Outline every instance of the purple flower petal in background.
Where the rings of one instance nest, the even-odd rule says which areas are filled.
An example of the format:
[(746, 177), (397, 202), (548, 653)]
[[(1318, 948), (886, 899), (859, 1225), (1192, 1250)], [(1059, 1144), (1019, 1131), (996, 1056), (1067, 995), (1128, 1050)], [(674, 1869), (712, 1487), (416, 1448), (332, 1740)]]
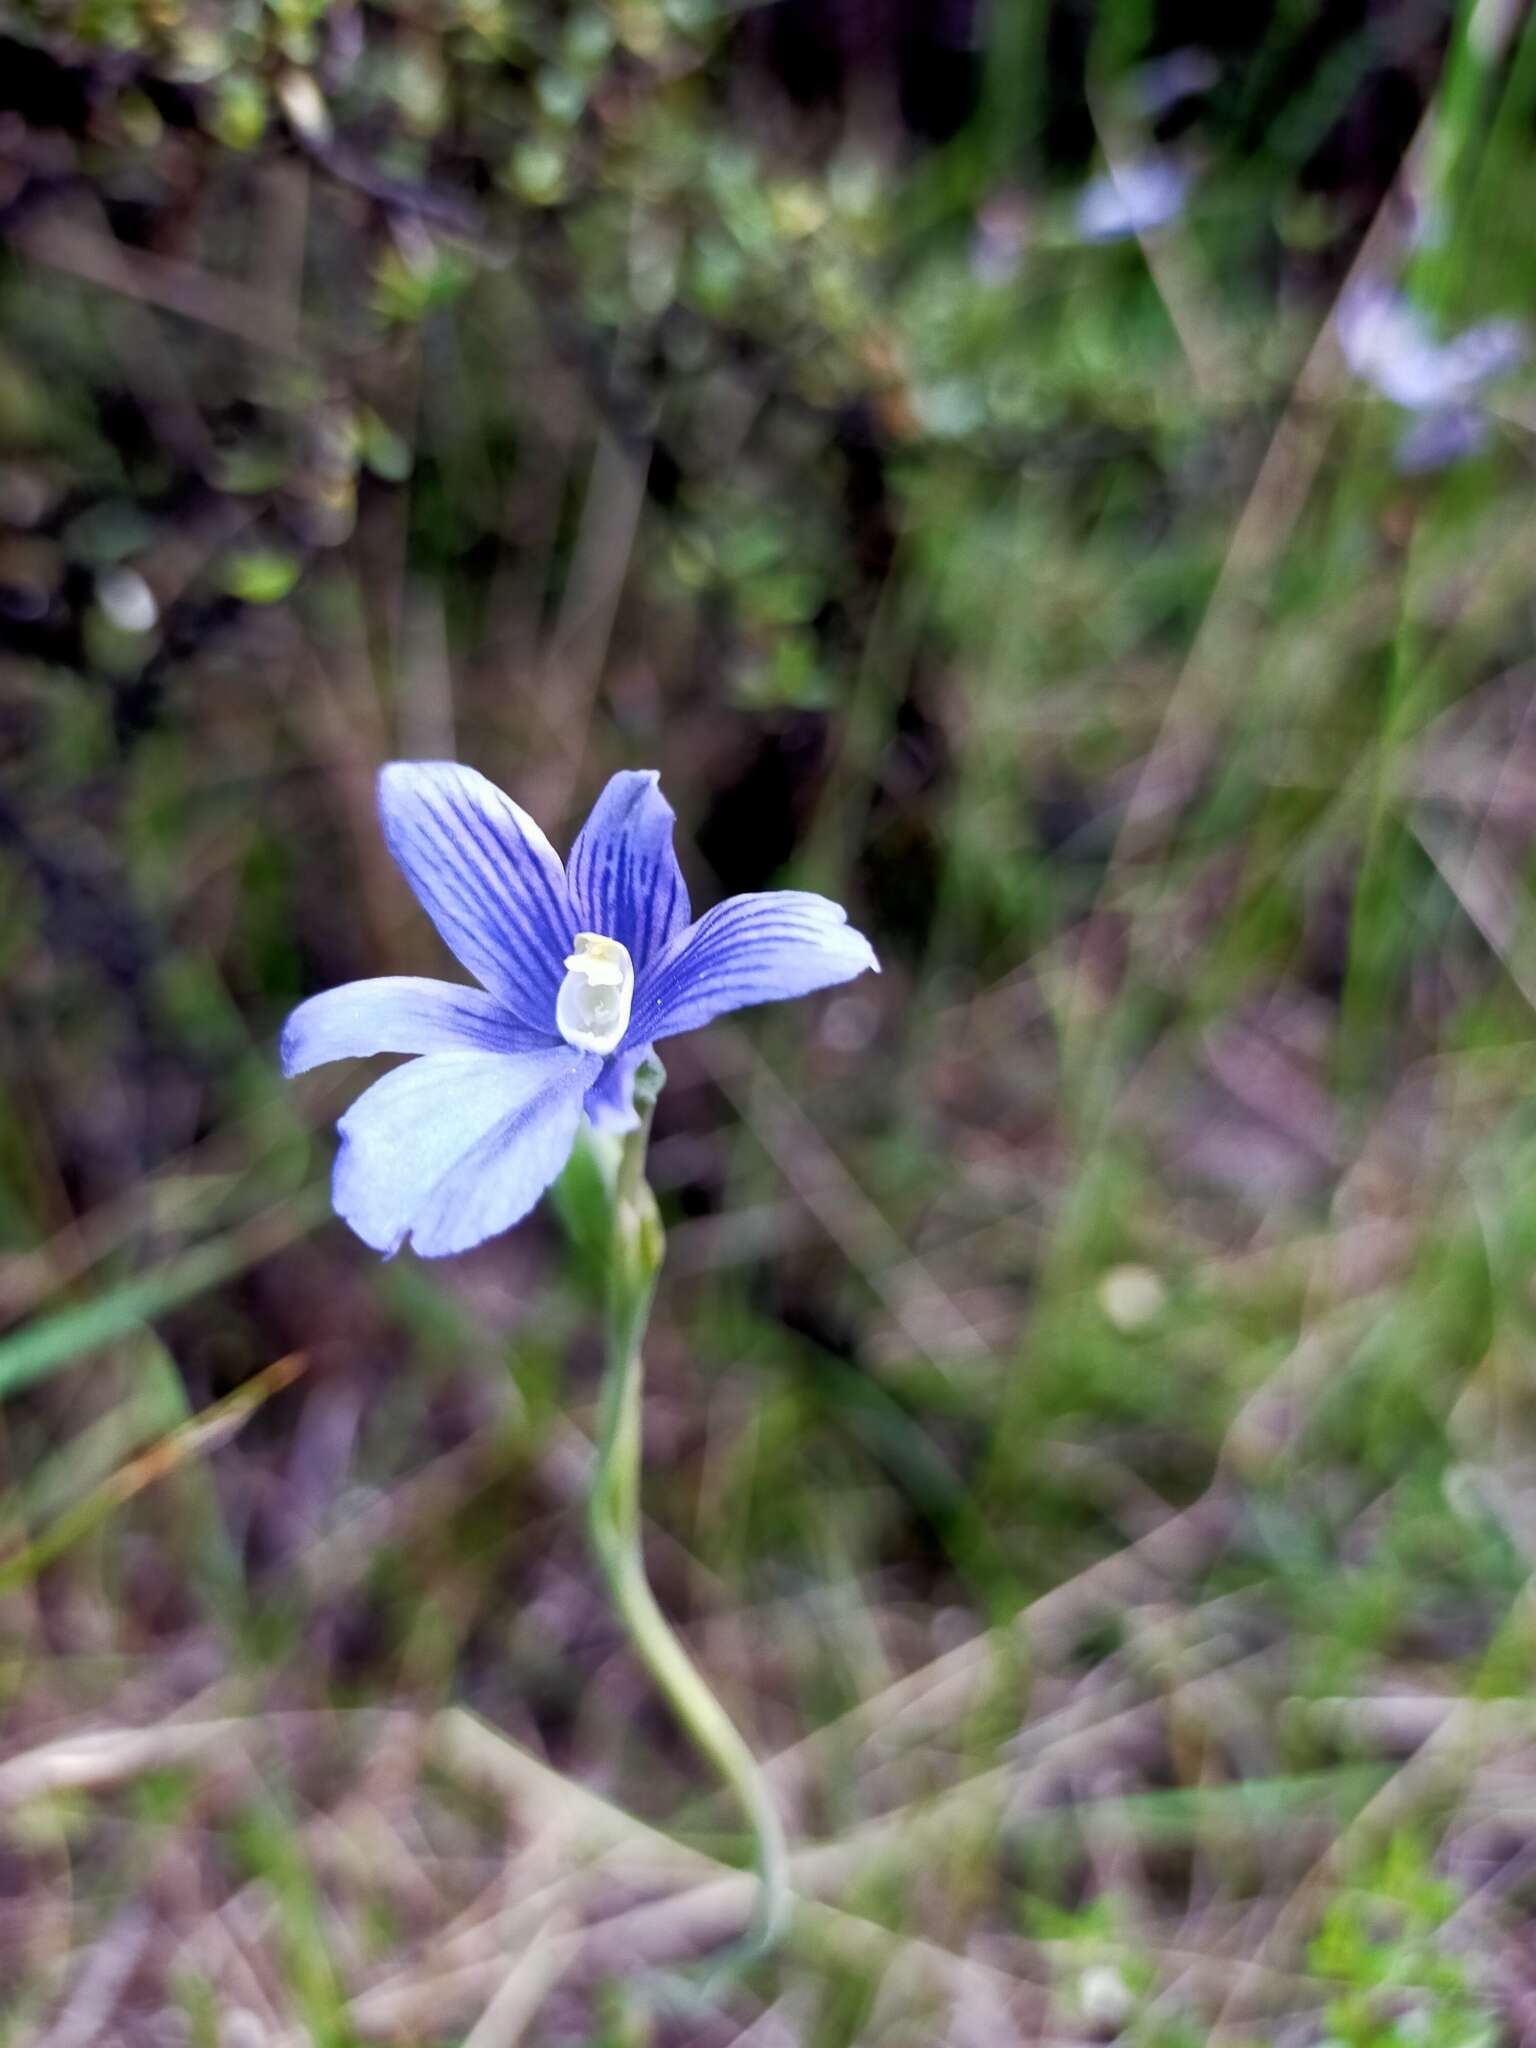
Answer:
[(1017, 275), (1033, 230), (1033, 210), (1027, 197), (1017, 190), (1006, 189), (993, 194), (978, 207), (970, 251), (970, 268), (977, 282), (990, 288), (1005, 285)]
[(1174, 222), (1186, 203), (1190, 181), (1187, 169), (1170, 156), (1148, 155), (1109, 167), (1085, 185), (1076, 202), (1074, 216), (1077, 232), (1084, 241), (1102, 243), (1148, 233)]
[(672, 846), (674, 818), (653, 773), (619, 773), (607, 784), (572, 850), (569, 874), (535, 822), (482, 775), (450, 763), (394, 763), (380, 773), (379, 804), (387, 844), (447, 944), (483, 985), (478, 989), (407, 976), (356, 983), (313, 997), (292, 1013), (282, 1039), (283, 1067), (292, 1075), (332, 1059), (387, 1051), (418, 1055), (367, 1090), (343, 1118), (332, 1192), (337, 1212), (373, 1247), (390, 1254), (408, 1241), (425, 1257), (463, 1251), (519, 1222), (563, 1167), (584, 1113), (595, 1128), (635, 1129), (634, 1080), (655, 1039), (691, 1030), (731, 1009), (812, 992), (879, 969), (873, 951), (834, 902), (798, 891), (733, 897), (690, 924), (689, 898)]
[(1488, 440), (1489, 424), (1486, 414), (1473, 405), (1462, 405), (1428, 411), (1419, 416), (1397, 442), (1394, 455), (1395, 467), (1404, 474), (1424, 474), (1447, 468), (1478, 453)]
[(1169, 52), (1142, 65), (1130, 77), (1130, 92), (1138, 111), (1148, 119), (1156, 119), (1188, 99), (1207, 92), (1220, 81), (1221, 67), (1212, 52), (1196, 46), (1186, 46)]
[(1517, 366), (1527, 353), (1528, 337), (1520, 322), (1494, 318), (1465, 330), (1447, 343), (1436, 342), (1424, 317), (1397, 292), (1369, 279), (1352, 287), (1341, 300), (1336, 317), (1337, 333), (1346, 362), (1355, 375), (1404, 409), (1421, 410), (1453, 404), (1470, 397), (1485, 383)]
[(1469, 394), (1520, 366), (1529, 351), (1529, 333), (1522, 322), (1508, 317), (1496, 317), (1479, 323), (1465, 330), (1444, 347), (1448, 379)]

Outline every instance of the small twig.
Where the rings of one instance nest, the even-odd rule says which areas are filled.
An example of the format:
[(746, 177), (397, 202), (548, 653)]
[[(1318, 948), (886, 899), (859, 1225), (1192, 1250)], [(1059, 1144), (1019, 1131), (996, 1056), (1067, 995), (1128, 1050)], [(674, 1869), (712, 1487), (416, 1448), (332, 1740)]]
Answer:
[(545, 807), (555, 816), (567, 807), (585, 750), (588, 729), (636, 539), (644, 500), (648, 456), (603, 427), (598, 432), (570, 570), (558, 615), (539, 664), (549, 687), (544, 694), (563, 708), (558, 730), (564, 759), (560, 770), (545, 769)]
[(732, 1101), (811, 1215), (881, 1302), (916, 1351), (947, 1378), (953, 1375), (957, 1351), (964, 1358), (990, 1358), (992, 1349), (958, 1303), (940, 1285), (861, 1186), (755, 1048), (740, 1033), (718, 1029), (704, 1051), (714, 1079)]
[(142, 251), (129, 252), (116, 242), (56, 216), (22, 229), (12, 243), (30, 261), (123, 296), (229, 334), (271, 353), (294, 358), (307, 352), (295, 335), (290, 308), (255, 290), (194, 265)]
[(148, 1944), (153, 1924), (149, 1910), (135, 1903), (121, 1910), (87, 1954), (78, 1983), (54, 2025), (34, 2043), (34, 2048), (89, 2048), (109, 2037), (110, 2024), (121, 1997)]

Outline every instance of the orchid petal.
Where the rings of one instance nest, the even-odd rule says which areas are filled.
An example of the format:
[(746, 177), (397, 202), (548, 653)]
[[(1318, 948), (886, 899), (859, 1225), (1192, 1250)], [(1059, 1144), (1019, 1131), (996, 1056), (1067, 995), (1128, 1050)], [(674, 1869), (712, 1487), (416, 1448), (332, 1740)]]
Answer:
[(512, 1019), (499, 1001), (482, 990), (419, 977), (394, 976), (349, 983), (314, 996), (298, 1006), (285, 1024), (281, 1046), (283, 1072), (291, 1077), (336, 1059), (385, 1053), (424, 1054), (450, 1050), (521, 1051), (545, 1043)]
[(675, 813), (660, 792), (657, 771), (624, 771), (611, 777), (570, 851), (568, 879), (571, 901), (581, 929), (621, 941), (628, 951), (638, 974), (688, 922), (690, 915), (689, 895), (673, 849)]
[(1489, 424), (1486, 415), (1473, 405), (1453, 405), (1420, 413), (1399, 440), (1394, 453), (1395, 467), (1405, 475), (1427, 474), (1453, 465), (1478, 453), (1488, 440)]
[(1375, 280), (1365, 278), (1348, 289), (1339, 302), (1334, 321), (1341, 351), (1352, 373), (1395, 403), (1414, 410), (1440, 402), (1443, 396), (1442, 353), (1421, 316), (1398, 294)]
[(653, 1050), (648, 1043), (617, 1052), (606, 1060), (601, 1073), (589, 1088), (584, 1101), (584, 1111), (594, 1130), (621, 1134), (638, 1128), (641, 1120), (633, 1099), (634, 1081), (639, 1068)]
[(1396, 405), (1412, 411), (1440, 410), (1463, 402), (1486, 383), (1517, 366), (1527, 352), (1530, 339), (1520, 321), (1498, 318), (1478, 323), (1446, 343), (1436, 341), (1424, 316), (1397, 292), (1370, 278), (1351, 287), (1341, 299), (1335, 319), (1341, 351), (1354, 374)]
[(387, 845), (445, 942), (467, 968), (546, 1044), (555, 1042), (555, 1003), (575, 925), (561, 862), (538, 825), (488, 779), (455, 763), (388, 764), (379, 776), (379, 809)]
[(377, 1250), (393, 1253), (408, 1239), (419, 1254), (431, 1257), (464, 1251), (520, 1221), (564, 1166), (579, 1124), (583, 1095), (598, 1072), (598, 1059), (563, 1046), (532, 1053), (445, 1052), (414, 1060), (386, 1075), (356, 1101), (338, 1125), (342, 1141), (333, 1178), (333, 1206), (359, 1236)]
[(1530, 337), (1523, 323), (1516, 319), (1499, 317), (1479, 322), (1453, 338), (1443, 350), (1448, 376), (1458, 393), (1469, 394), (1519, 366), (1529, 352)]
[(678, 936), (636, 985), (628, 1044), (647, 1042), (697, 1029), (719, 1015), (742, 1007), (804, 995), (880, 969), (869, 940), (847, 923), (845, 910), (830, 900), (807, 892), (787, 891), (735, 896), (716, 906)]

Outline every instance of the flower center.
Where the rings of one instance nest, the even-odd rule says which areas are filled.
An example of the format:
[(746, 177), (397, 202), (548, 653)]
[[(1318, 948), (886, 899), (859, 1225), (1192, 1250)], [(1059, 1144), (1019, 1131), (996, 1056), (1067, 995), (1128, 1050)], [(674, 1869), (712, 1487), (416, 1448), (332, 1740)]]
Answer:
[(577, 933), (573, 941), (574, 951), (563, 961), (567, 971), (557, 996), (556, 1025), (566, 1042), (579, 1049), (600, 1054), (612, 1053), (623, 1037), (629, 1023), (634, 987), (634, 972), (629, 952), (621, 942), (597, 934)]

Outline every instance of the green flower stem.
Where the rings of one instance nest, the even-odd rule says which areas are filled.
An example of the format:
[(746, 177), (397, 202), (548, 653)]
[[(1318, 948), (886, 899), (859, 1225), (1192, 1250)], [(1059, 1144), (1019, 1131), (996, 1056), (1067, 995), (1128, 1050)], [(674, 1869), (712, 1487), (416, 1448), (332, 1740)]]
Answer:
[(640, 1500), (643, 1343), (664, 1251), (664, 1236), (656, 1204), (643, 1169), (653, 1098), (641, 1104), (643, 1126), (625, 1140), (615, 1181), (607, 1309), (607, 1360), (600, 1407), (597, 1460), (589, 1500), (589, 1531), (613, 1604), (638, 1655), (693, 1741), (738, 1800), (755, 1837), (759, 1892), (746, 1946), (746, 1959), (764, 1953), (780, 1937), (790, 1906), (788, 1858), (782, 1825), (757, 1762), (662, 1613), (646, 1576), (641, 1545)]

